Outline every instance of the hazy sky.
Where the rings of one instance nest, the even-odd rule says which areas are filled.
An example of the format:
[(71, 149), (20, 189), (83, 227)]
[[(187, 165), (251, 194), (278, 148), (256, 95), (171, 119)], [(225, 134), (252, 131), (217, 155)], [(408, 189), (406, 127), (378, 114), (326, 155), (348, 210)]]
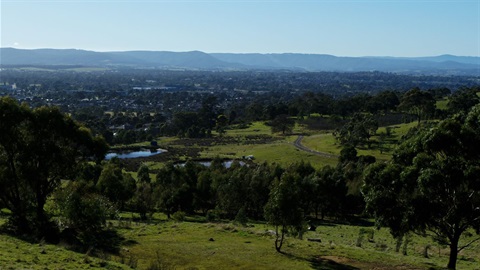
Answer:
[(243, 53), (308, 53), (331, 54), (339, 56), (430, 56), (444, 54), (480, 56), (480, 0), (429, 1), (425, 0), (313, 1), (274, 1), (242, 0), (205, 1), (119, 0), (60, 0), (0, 0), (1, 18), (1, 47), (30, 48), (73, 48), (100, 51), (146, 50), (224, 52)]

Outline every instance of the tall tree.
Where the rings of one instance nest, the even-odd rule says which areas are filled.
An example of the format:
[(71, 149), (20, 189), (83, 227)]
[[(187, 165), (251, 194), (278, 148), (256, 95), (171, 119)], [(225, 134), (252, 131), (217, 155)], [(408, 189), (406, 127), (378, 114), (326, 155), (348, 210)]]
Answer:
[(136, 189), (136, 185), (135, 181), (131, 175), (127, 173), (123, 173), (121, 167), (112, 161), (105, 165), (101, 173), (98, 181), (96, 185), (97, 189), (112, 202), (117, 204), (121, 210), (122, 209), (126, 201), (130, 199), (133, 195)]
[(144, 183), (150, 183), (151, 181), (149, 170), (149, 168), (146, 164), (142, 164), (139, 168), (137, 172), (137, 177), (139, 182)]
[(448, 111), (452, 114), (462, 112), (468, 112), (472, 107), (480, 102), (480, 98), (478, 94), (480, 92), (480, 88), (476, 87), (470, 88), (462, 88), (458, 90), (452, 95), (450, 97), (447, 104)]
[(440, 243), (449, 245), (450, 253), (448, 268), (455, 270), (458, 252), (472, 244), (472, 242), (461, 243), (461, 237), (470, 227), (479, 233), (480, 227), (480, 104), (472, 109), (468, 115), (456, 115), (439, 123), (437, 127), (422, 131), (401, 144), (395, 153), (391, 162), (373, 165), (367, 170), (363, 190), (368, 210), (374, 215), (379, 224), (390, 227), (392, 233), (398, 236), (410, 231), (422, 233), (431, 233), (434, 239)]
[(421, 119), (433, 114), (435, 110), (435, 100), (432, 95), (428, 92), (422, 91), (417, 87), (416, 87), (411, 90), (407, 91), (401, 98), (400, 103), (398, 106), (398, 110), (412, 114), (416, 116), (420, 125)]
[(334, 135), (339, 142), (343, 145), (350, 145), (355, 147), (359, 145), (367, 143), (370, 147), (370, 137), (376, 134), (378, 127), (378, 122), (371, 114), (367, 114), (355, 113), (352, 117), (345, 125), (335, 131)]
[(282, 114), (277, 116), (276, 116), (274, 120), (271, 121), (271, 129), (272, 133), (278, 132), (282, 132), (283, 136), (287, 133), (291, 133), (295, 124), (294, 120), (290, 118), (286, 114)]
[(366, 105), (367, 109), (372, 113), (375, 113), (379, 111), (386, 113), (395, 109), (399, 104), (399, 100), (397, 95), (392, 91), (382, 91), (373, 97)]
[(336, 216), (340, 216), (342, 212), (347, 194), (348, 189), (346, 185), (345, 180), (342, 174), (343, 170), (337, 170), (329, 166), (325, 166), (319, 171), (315, 177), (316, 182), (315, 191), (315, 195), (313, 203), (316, 217), (319, 210), (323, 221), (325, 215)]
[(303, 223), (303, 212), (300, 203), (300, 193), (297, 184), (299, 182), (300, 174), (293, 172), (284, 172), (280, 179), (276, 179), (270, 192), (269, 199), (264, 209), (265, 213), (265, 217), (269, 223), (275, 227), (276, 236), (275, 243), (275, 247), (278, 252), (281, 252), (282, 245), (283, 245), (288, 228), (299, 228)]
[(183, 211), (188, 211), (192, 209), (194, 195), (193, 188), (196, 187), (196, 183), (192, 183), (195, 185), (190, 186), (185, 168), (176, 167), (173, 163), (169, 163), (157, 173), (154, 191), (156, 195), (157, 203), (161, 211), (167, 214), (168, 219), (175, 212), (180, 210)]
[(78, 165), (92, 157), (98, 161), (104, 158), (107, 148), (104, 140), (92, 136), (89, 130), (80, 125), (54, 107), (43, 107), (32, 110), (25, 105), (20, 105), (10, 97), (2, 97), (0, 103), (0, 199), (6, 207), (12, 211), (11, 223), (22, 233), (34, 233), (35, 229), (40, 235), (48, 224), (48, 219), (44, 207), (48, 197), (60, 184), (60, 179), (73, 178), (73, 174)]

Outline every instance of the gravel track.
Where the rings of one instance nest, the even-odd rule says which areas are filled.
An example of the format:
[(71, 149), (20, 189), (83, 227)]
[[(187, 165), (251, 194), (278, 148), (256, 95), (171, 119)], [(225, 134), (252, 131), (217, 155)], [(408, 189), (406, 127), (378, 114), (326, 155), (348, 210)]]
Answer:
[(311, 149), (304, 146), (301, 142), (304, 136), (303, 135), (299, 135), (297, 139), (294, 141), (294, 145), (296, 148), (309, 153), (324, 157), (329, 158), (336, 158), (339, 156), (331, 154), (323, 152), (319, 152)]

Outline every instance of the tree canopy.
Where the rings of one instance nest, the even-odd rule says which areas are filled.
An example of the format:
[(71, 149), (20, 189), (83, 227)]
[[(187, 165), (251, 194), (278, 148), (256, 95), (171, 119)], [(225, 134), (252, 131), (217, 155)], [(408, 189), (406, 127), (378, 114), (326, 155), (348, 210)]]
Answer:
[(267, 204), (265, 206), (265, 217), (269, 223), (275, 226), (275, 232), (276, 238), (275, 243), (275, 247), (278, 252), (281, 252), (281, 248), (284, 242), (284, 237), (289, 227), (294, 229), (302, 226), (303, 222), (303, 212), (301, 208), (301, 195), (298, 183), (301, 177), (297, 172), (288, 172), (281, 175), (281, 178), (274, 181)]
[(432, 95), (428, 92), (422, 91), (417, 87), (415, 87), (405, 93), (402, 97), (398, 106), (399, 110), (415, 115), (420, 123), (421, 119), (433, 114), (435, 110), (435, 100)]
[(26, 104), (21, 105), (10, 97), (2, 97), (0, 101), (0, 199), (5, 207), (12, 211), (10, 222), (18, 233), (43, 233), (48, 222), (44, 208), (47, 198), (60, 184), (61, 179), (72, 177), (75, 170), (80, 163), (92, 158), (98, 161), (103, 159), (108, 148), (103, 139), (93, 137), (90, 131), (62, 113), (56, 107), (42, 107), (32, 110)]
[(449, 269), (455, 269), (458, 252), (473, 243), (461, 243), (461, 235), (470, 229), (480, 233), (480, 106), (476, 105), (467, 115), (456, 115), (441, 122), (436, 127), (426, 130), (422, 130), (402, 143), (394, 154), (392, 160), (388, 163), (378, 163), (372, 166), (367, 170), (363, 189), (367, 210), (373, 213), (379, 225), (388, 226), (393, 234), (398, 236), (410, 231), (421, 233), (430, 233), (438, 243), (450, 245)]

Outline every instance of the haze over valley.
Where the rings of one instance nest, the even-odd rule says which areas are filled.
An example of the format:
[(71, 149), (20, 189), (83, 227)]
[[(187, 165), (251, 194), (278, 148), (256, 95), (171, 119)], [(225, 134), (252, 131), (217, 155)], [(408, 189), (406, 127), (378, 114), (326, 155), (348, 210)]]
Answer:
[(478, 75), (480, 68), (480, 57), (466, 57), (450, 55), (444, 55), (429, 57), (342, 57), (322, 54), (296, 54), (292, 53), (274, 54), (260, 54), (206, 53), (198, 51), (184, 52), (148, 51), (100, 52), (66, 49), (62, 50), (56, 49), (46, 49), (26, 50), (10, 48), (0, 48), (0, 65), (4, 66), (33, 65), (75, 65), (109, 67), (126, 67), (175, 69), (173, 68), (205, 70), (276, 70), (307, 71), (311, 72), (320, 71), (354, 72), (363, 71), (374, 71), (415, 74), (466, 75)]

